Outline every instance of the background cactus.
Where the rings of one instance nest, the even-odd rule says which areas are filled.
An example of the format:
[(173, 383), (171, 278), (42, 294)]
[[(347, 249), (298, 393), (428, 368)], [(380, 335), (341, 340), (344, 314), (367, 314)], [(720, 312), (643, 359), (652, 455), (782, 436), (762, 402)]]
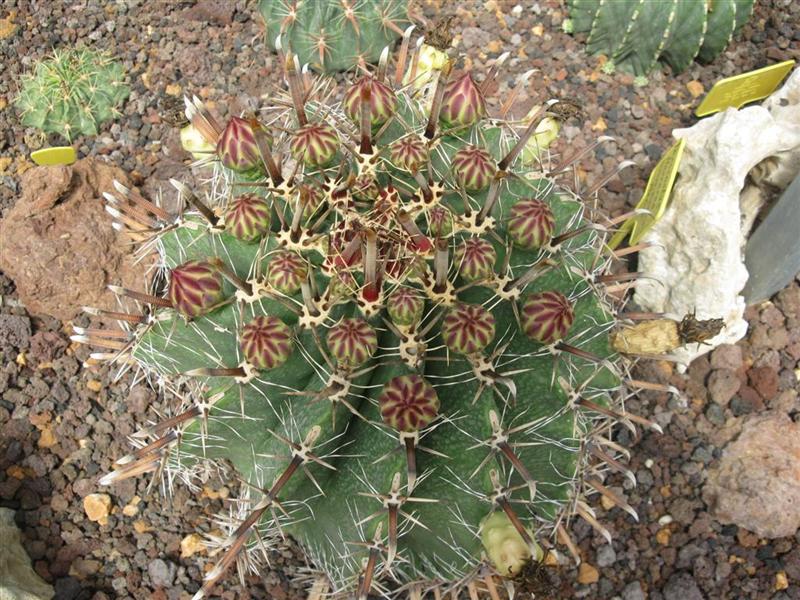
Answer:
[[(558, 182), (593, 145), (550, 167), (524, 168), (521, 154), (543, 117), (560, 113), (554, 100), (542, 107), (522, 132), (500, 116), (490, 118), (484, 96), (502, 61), (478, 84), (469, 73), (455, 75), (447, 59), (429, 100), (412, 95), (400, 83), (415, 76), (409, 31), (391, 76), (386, 61), (355, 83), (343, 104), (325, 104), (331, 83), (303, 76), (296, 55), (285, 55), (288, 98), (279, 98), (256, 119), (233, 118), (224, 128), (196, 99), (187, 102), (187, 117), (216, 149), (218, 164), (210, 194), (173, 181), (188, 210), (174, 216), (122, 185), (106, 197), (118, 228), (142, 243), (143, 251), (158, 249), (169, 279), (166, 289), (150, 294), (114, 287), (118, 294), (142, 304), (139, 313), (106, 315), (123, 323), (123, 330), (81, 330), (74, 339), (104, 349), (91, 358), (131, 361), (169, 389), (188, 389), (173, 415), (134, 436), (138, 448), (101, 481), (107, 483), (153, 471), (191, 480), (212, 465), (231, 464), (247, 486), (224, 539), (211, 540), (225, 550), (196, 597), (202, 597), (237, 559), (254, 559), (288, 533), (299, 542), (316, 570), (315, 592), (364, 599), (371, 590), (419, 597), (425, 590), (468, 590), (498, 598), (496, 576), (508, 577), (561, 544), (579, 558), (563, 522), (577, 513), (610, 539), (585, 500), (597, 491), (635, 516), (634, 510), (602, 483), (609, 468), (630, 474), (618, 460), (626, 451), (611, 439), (613, 423), (655, 425), (625, 411), (620, 399), (631, 388), (660, 386), (623, 380), (624, 368), (608, 340), (617, 316), (608, 302), (636, 276), (604, 274), (614, 256), (604, 253), (605, 226), (591, 223), (592, 208)], [(260, 163), (244, 172), (224, 168), (241, 147), (256, 148)]]
[(298, 55), (301, 64), (308, 64), (316, 70), (325, 72), (346, 70), (354, 67), (362, 60), (368, 63), (376, 63), (384, 48), (393, 44), (402, 34), (404, 28), (409, 25), (406, 0), (260, 0), (259, 9), (266, 26), (266, 37), (271, 48), (275, 49), (276, 39), (280, 36), (282, 49), (289, 49)]
[(37, 63), (32, 74), (24, 76), (16, 103), (23, 125), (35, 127), (47, 132), (61, 133), (68, 141), (77, 135), (96, 135), (101, 124), (119, 115), (118, 108), (131, 91), (124, 81), (124, 73), (122, 65), (111, 58), (108, 54), (84, 48), (78, 49), (55, 50), (52, 58)]
[(570, 21), (566, 29), (575, 33), (588, 33), (587, 50), (593, 54), (605, 54), (616, 67), (639, 76), (646, 76), (659, 60), (669, 65), (674, 73), (682, 72), (696, 59), (705, 62), (713, 60), (728, 44), (734, 34), (745, 24), (753, 10), (754, 0), (666, 0), (654, 2), (643, 0), (568, 0)]

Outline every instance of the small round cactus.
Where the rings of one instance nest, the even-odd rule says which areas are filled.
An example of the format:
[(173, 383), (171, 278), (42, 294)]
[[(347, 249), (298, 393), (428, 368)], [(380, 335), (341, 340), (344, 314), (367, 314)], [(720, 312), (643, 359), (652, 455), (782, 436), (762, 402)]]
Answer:
[[(187, 117), (215, 150), (219, 166), (206, 201), (184, 184), (174, 182), (189, 209), (175, 216), (120, 185), (116, 205), (130, 206), (130, 219), (116, 225), (133, 236), (152, 230), (171, 283), (166, 297), (116, 289), (152, 307), (147, 313), (124, 315), (130, 344), (92, 357), (130, 360), (165, 381), (176, 380), (190, 391), (171, 419), (136, 435), (147, 443), (101, 480), (107, 484), (153, 470), (188, 479), (221, 462), (232, 466), (251, 492), (239, 502), (240, 516), (227, 520), (219, 559), (195, 597), (204, 597), (243, 553), (255, 560), (263, 548), (290, 534), (305, 551), (315, 577), (315, 594), (361, 600), (390, 589), (417, 599), (428, 591), (496, 595), (528, 562), (575, 547), (562, 523), (577, 513), (606, 536), (587, 504), (587, 495), (599, 493), (626, 510), (633, 510), (602, 484), (607, 469), (624, 469), (620, 447), (607, 436), (617, 419), (657, 427), (623, 409), (621, 398), (631, 392), (609, 337), (615, 319), (608, 282), (604, 227), (589, 222), (590, 208), (562, 184), (522, 159), (522, 151), (546, 113), (523, 125), (491, 117), (482, 90), (491, 88), (495, 67), (479, 88), (469, 73), (454, 75), (454, 58), (446, 58), (429, 91), (404, 84), (417, 62), (408, 32), (392, 74), (388, 58), (346, 90), (336, 104), (296, 68), (295, 56), (284, 46), (287, 94), (269, 106), (270, 125), (234, 119), (223, 126), (197, 99), (187, 100)], [(76, 338), (107, 349), (115, 338), (94, 333)]]
[(38, 128), (48, 133), (53, 132), (61, 134), (70, 142), (76, 135), (96, 135), (101, 125), (119, 115), (119, 107), (130, 93), (121, 64), (113, 60), (108, 54), (86, 49), (56, 50), (51, 58), (37, 62), (33, 73), (23, 77), (16, 103), (24, 125)]

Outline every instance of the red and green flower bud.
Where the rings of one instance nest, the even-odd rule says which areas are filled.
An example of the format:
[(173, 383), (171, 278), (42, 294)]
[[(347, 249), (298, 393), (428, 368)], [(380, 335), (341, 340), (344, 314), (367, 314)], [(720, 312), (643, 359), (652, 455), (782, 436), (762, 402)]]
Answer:
[(330, 352), (340, 366), (347, 369), (355, 368), (362, 365), (373, 356), (378, 346), (377, 333), (363, 318), (345, 318), (328, 330), (327, 345)]
[(361, 121), (361, 114), (362, 94), (365, 87), (369, 87), (369, 98), (370, 120), (372, 127), (378, 127), (384, 124), (396, 111), (397, 99), (391, 88), (385, 84), (368, 75), (363, 77), (356, 83), (348, 89), (344, 96), (343, 105), (348, 116), (358, 125)]
[(374, 177), (366, 174), (356, 178), (351, 189), (352, 195), (358, 200), (366, 202), (376, 201), (380, 194), (380, 190)]
[(552, 238), (555, 227), (555, 218), (548, 204), (538, 199), (525, 199), (516, 203), (511, 209), (507, 226), (508, 234), (516, 245), (525, 249), (536, 249), (546, 246)]
[(323, 167), (330, 163), (336, 154), (339, 146), (339, 141), (336, 131), (330, 126), (324, 123), (312, 123), (304, 126), (295, 132), (290, 145), (292, 153), (297, 159), (302, 160), (308, 167)]
[(449, 83), (445, 89), (440, 114), (440, 119), (444, 124), (452, 127), (471, 126), (486, 115), (485, 100), (482, 93), (469, 74), (465, 75)]
[(494, 272), (494, 267), (497, 257), (494, 246), (488, 241), (479, 237), (472, 237), (464, 240), (456, 249), (455, 256), (456, 262), (459, 267), (459, 273), (466, 281), (472, 281), (490, 278)]
[(520, 313), (520, 321), (523, 332), (529, 337), (544, 344), (551, 344), (565, 337), (568, 333), (574, 321), (575, 316), (572, 304), (568, 298), (558, 291), (546, 291), (530, 295), (522, 304)]
[(408, 136), (397, 141), (390, 146), (390, 161), (395, 167), (404, 169), (412, 172), (417, 171), (424, 167), (428, 159), (428, 148), (425, 142), (420, 138), (416, 136)]
[(457, 305), (448, 312), (442, 323), (442, 336), (447, 347), (452, 351), (459, 354), (470, 355), (480, 352), (493, 341), (495, 334), (495, 318), (489, 310), (479, 305), (462, 303)]
[(487, 188), (495, 175), (497, 168), (495, 161), (487, 151), (474, 145), (468, 145), (456, 152), (452, 160), (452, 171), (458, 184), (468, 190), (473, 191), (479, 191)]
[(237, 117), (232, 117), (227, 124), (217, 143), (216, 152), (223, 166), (238, 172), (245, 172), (262, 169), (262, 162), (251, 121)]
[(359, 287), (358, 283), (354, 276), (351, 272), (342, 270), (336, 270), (331, 276), (328, 285), (328, 294), (330, 298), (335, 300), (352, 297), (355, 294)]
[(408, 374), (395, 377), (385, 384), (378, 400), (382, 418), (385, 423), (397, 431), (407, 433), (412, 433), (420, 430), (432, 422), (438, 414), (440, 406), (439, 398), (433, 386), (419, 374)]
[(305, 198), (305, 202), (303, 214), (303, 218), (310, 218), (315, 213), (322, 203), (325, 196), (323, 191), (317, 185), (305, 184), (300, 184), (300, 192)]
[(269, 233), (271, 222), (271, 208), (269, 203), (266, 199), (248, 193), (236, 197), (228, 206), (225, 215), (225, 230), (238, 239), (245, 242), (255, 242)]
[(446, 208), (440, 206), (434, 208), (428, 213), (429, 219), (429, 231), (432, 236), (437, 237), (446, 237), (452, 234), (454, 225), (452, 213)]
[(189, 261), (171, 270), (169, 293), (169, 298), (175, 310), (187, 318), (194, 318), (204, 315), (217, 307), (224, 298), (223, 285), (224, 281), (221, 273), (217, 267), (205, 261)]
[(293, 350), (291, 328), (278, 318), (273, 316), (259, 316), (243, 326), (240, 338), (240, 346), (246, 362), (260, 370), (272, 369), (283, 365), (290, 357)]
[(302, 283), (307, 280), (308, 272), (308, 268), (307, 264), (302, 257), (295, 253), (290, 251), (280, 251), (268, 257), (268, 266), (267, 281), (270, 286), (285, 295), (294, 295), (299, 291)]
[(391, 321), (396, 325), (403, 327), (409, 327), (417, 325), (422, 319), (424, 310), (424, 298), (413, 289), (408, 287), (400, 287), (390, 294), (386, 302), (386, 308)]

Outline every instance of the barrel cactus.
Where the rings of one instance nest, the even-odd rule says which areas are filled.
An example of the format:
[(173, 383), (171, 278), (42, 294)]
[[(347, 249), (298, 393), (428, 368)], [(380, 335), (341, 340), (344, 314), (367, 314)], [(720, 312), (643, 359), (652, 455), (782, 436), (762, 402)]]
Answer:
[(660, 386), (624, 379), (625, 365), (608, 340), (618, 318), (647, 316), (615, 311), (609, 301), (636, 276), (605, 273), (613, 258), (603, 243), (614, 222), (592, 223), (592, 207), (558, 182), (592, 146), (548, 168), (525, 168), (520, 155), (543, 117), (561, 113), (555, 100), (543, 105), (526, 126), (491, 115), (484, 94), (499, 70), (499, 63), (479, 83), (471, 73), (455, 73), (456, 58), (447, 58), (428, 99), (401, 84), (418, 65), (407, 34), (392, 70), (385, 55), (374, 73), (363, 75), (333, 104), (329, 81), (313, 81), (301, 72), (296, 54), (284, 54), (288, 93), (254, 117), (219, 122), (197, 99), (187, 100), (187, 117), (216, 149), (215, 172), (210, 191), (172, 181), (187, 209), (176, 216), (121, 184), (105, 198), (118, 228), (161, 256), (167, 283), (149, 292), (112, 288), (142, 309), (131, 313), (91, 311), (120, 321), (122, 330), (78, 330), (75, 340), (96, 346), (92, 360), (122, 360), (137, 365), (168, 390), (182, 390), (174, 414), (135, 435), (136, 449), (102, 479), (104, 485), (149, 472), (191, 479), (214, 465), (232, 465), (247, 491), (224, 538), (213, 542), (224, 551), (195, 597), (201, 599), (239, 558), (255, 558), (289, 534), (302, 547), (315, 571), (314, 597), (366, 598), (370, 593), (413, 597), (467, 589), (471, 595), (513, 593), (513, 576), (532, 562), (558, 556), (560, 547), (579, 557), (565, 524), (577, 514), (609, 538), (586, 499), (597, 492), (636, 516), (624, 500), (603, 484), (610, 469), (632, 475), (620, 461), (628, 452), (613, 439), (614, 424), (658, 426), (625, 410), (621, 400), (631, 389)]
[(375, 64), (384, 48), (393, 44), (402, 34), (404, 28), (409, 25), (407, 0), (260, 0), (258, 7), (265, 23), (267, 41), (274, 50), (278, 39), (281, 46), (297, 54), (301, 64), (308, 64), (316, 70), (325, 72), (351, 69), (362, 61)]
[(130, 88), (126, 83), (122, 65), (105, 53), (83, 48), (79, 49), (56, 50), (51, 58), (38, 62), (32, 73), (23, 77), (20, 92), (16, 100), (22, 123), (42, 130), (62, 134), (68, 141), (78, 135), (96, 135), (101, 124), (119, 115), (119, 106), (129, 96)]
[(603, 53), (617, 67), (638, 76), (646, 76), (660, 60), (669, 65), (674, 73), (681, 73), (696, 59), (708, 63), (725, 49), (734, 34), (741, 29), (752, 13), (755, 0), (666, 0), (655, 2), (643, 0), (568, 0), (570, 18), (566, 30), (577, 33), (588, 33), (587, 50), (593, 54)]

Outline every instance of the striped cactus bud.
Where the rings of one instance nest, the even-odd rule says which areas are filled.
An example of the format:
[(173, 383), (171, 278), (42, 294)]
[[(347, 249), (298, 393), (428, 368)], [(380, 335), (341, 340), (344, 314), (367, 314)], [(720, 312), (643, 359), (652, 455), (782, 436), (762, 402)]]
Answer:
[(548, 245), (553, 235), (555, 227), (555, 218), (548, 204), (538, 199), (525, 199), (516, 203), (511, 209), (507, 227), (508, 233), (515, 244), (524, 249), (536, 249)]
[(299, 291), (302, 283), (307, 279), (308, 271), (308, 266), (301, 256), (291, 251), (280, 251), (269, 257), (269, 266), (267, 276), (267, 281), (269, 285), (285, 295), (294, 295)]
[(228, 122), (217, 143), (216, 149), (217, 155), (224, 166), (238, 172), (247, 172), (262, 168), (262, 163), (256, 140), (252, 122), (238, 117), (232, 117)]
[(456, 262), (459, 266), (459, 273), (465, 280), (470, 281), (489, 278), (493, 273), (497, 255), (494, 246), (488, 241), (479, 237), (470, 237), (461, 242), (456, 249), (455, 256)]
[(378, 399), (381, 415), (384, 422), (397, 431), (408, 433), (412, 433), (420, 430), (432, 422), (438, 414), (440, 403), (438, 396), (433, 386), (419, 374), (408, 374), (395, 377), (385, 384)]
[(363, 318), (345, 318), (328, 330), (327, 345), (329, 350), (340, 366), (349, 369), (358, 367), (365, 363), (376, 352), (378, 345), (377, 335), (374, 329)]
[(305, 183), (300, 185), (300, 191), (301, 197), (305, 198), (305, 202), (306, 202), (303, 213), (304, 218), (310, 218), (317, 210), (323, 202), (325, 195), (323, 191), (316, 185), (315, 185)]
[(397, 141), (390, 146), (390, 160), (395, 167), (405, 169), (412, 172), (420, 169), (427, 163), (428, 157), (428, 148), (425, 142), (417, 136), (408, 136)]
[(422, 320), (424, 309), (424, 298), (411, 288), (407, 287), (401, 287), (396, 290), (387, 298), (386, 307), (389, 316), (392, 322), (396, 325), (404, 327), (409, 327), (417, 325)]
[(338, 149), (339, 140), (335, 130), (330, 126), (324, 123), (312, 123), (304, 126), (295, 132), (290, 145), (293, 155), (297, 158), (303, 160), (308, 167), (325, 167), (334, 157)]
[(452, 127), (472, 125), (485, 116), (486, 112), (485, 100), (482, 93), (469, 74), (465, 74), (461, 77), (449, 83), (445, 88), (440, 115), (440, 119), (444, 124)]
[(350, 271), (342, 270), (335, 270), (332, 274), (328, 283), (328, 296), (335, 300), (351, 298), (359, 288), (358, 282)]
[(574, 312), (572, 304), (562, 293), (555, 291), (546, 291), (530, 295), (522, 304), (520, 318), (522, 329), (527, 336), (544, 344), (551, 344), (565, 337), (574, 322)]
[(245, 242), (253, 242), (258, 240), (269, 233), (271, 222), (271, 208), (269, 203), (266, 199), (247, 193), (236, 197), (229, 205), (225, 214), (225, 230), (238, 239)]
[(436, 237), (446, 237), (452, 234), (454, 225), (452, 213), (446, 208), (441, 206), (438, 206), (429, 211), (429, 230), (430, 234)]
[(293, 350), (291, 329), (282, 320), (273, 316), (259, 316), (243, 326), (240, 338), (240, 346), (245, 359), (249, 364), (260, 370), (272, 369), (283, 365), (289, 358)]
[(357, 199), (366, 202), (374, 201), (380, 196), (380, 190), (375, 179), (372, 175), (365, 174), (357, 177), (351, 189), (352, 195)]
[(442, 334), (444, 342), (450, 350), (459, 354), (470, 355), (482, 351), (495, 338), (495, 317), (481, 305), (461, 303), (450, 310), (445, 317), (442, 324)]
[(368, 75), (363, 77), (346, 91), (343, 103), (346, 113), (356, 124), (360, 124), (362, 98), (365, 88), (369, 88), (369, 95), (370, 119), (372, 127), (378, 127), (385, 123), (396, 111), (397, 99), (391, 88), (385, 84)]
[(496, 164), (490, 154), (485, 150), (473, 145), (467, 145), (455, 153), (452, 160), (452, 168), (454, 176), (458, 184), (471, 191), (479, 191), (488, 187), (497, 170)]
[(223, 299), (223, 277), (217, 267), (205, 261), (189, 261), (171, 270), (169, 290), (169, 298), (174, 308), (185, 317), (190, 318), (199, 317), (213, 310)]

